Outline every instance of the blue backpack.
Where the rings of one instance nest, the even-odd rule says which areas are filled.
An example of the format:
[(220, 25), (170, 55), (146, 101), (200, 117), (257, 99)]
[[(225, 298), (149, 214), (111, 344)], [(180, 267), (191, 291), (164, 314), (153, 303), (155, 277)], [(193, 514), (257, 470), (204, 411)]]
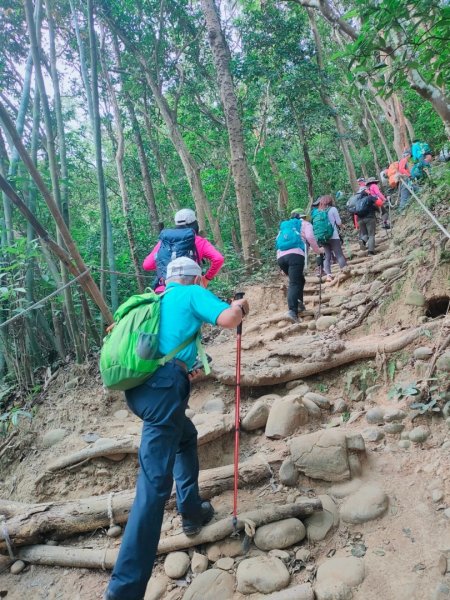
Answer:
[(416, 141), (418, 142), (413, 143), (411, 147), (411, 153), (413, 162), (417, 162), (423, 157), (427, 154), (431, 154), (431, 148), (427, 142)]
[(301, 236), (301, 220), (295, 218), (280, 222), (279, 232), (276, 238), (276, 249), (282, 251), (298, 248), (304, 250), (305, 246)]
[(164, 285), (167, 272), (167, 266), (173, 260), (180, 257), (187, 257), (199, 263), (199, 260), (195, 244), (195, 231), (191, 228), (183, 228), (179, 229), (164, 229), (159, 235), (160, 245), (156, 255), (157, 279), (155, 283), (155, 288), (159, 285)]

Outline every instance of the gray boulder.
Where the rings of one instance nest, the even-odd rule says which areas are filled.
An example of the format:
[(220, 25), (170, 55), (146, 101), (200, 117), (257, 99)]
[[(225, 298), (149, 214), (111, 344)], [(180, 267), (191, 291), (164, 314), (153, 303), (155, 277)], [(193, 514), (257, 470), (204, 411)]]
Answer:
[(296, 467), (291, 458), (287, 457), (283, 462), (280, 467), (279, 476), (280, 482), (284, 485), (291, 487), (296, 485), (299, 477), (299, 473)]
[(345, 433), (331, 429), (302, 435), (291, 439), (288, 443), (292, 458), (298, 470), (307, 476), (316, 479), (321, 479), (327, 481), (336, 482), (351, 478), (347, 452), (347, 445)]
[(340, 513), (342, 520), (348, 523), (359, 524), (375, 519), (383, 515), (386, 511), (388, 507), (388, 497), (382, 488), (377, 484), (365, 484), (358, 491), (345, 499), (340, 509)]
[(164, 564), (164, 568), (166, 575), (172, 579), (179, 579), (184, 576), (189, 568), (190, 564), (190, 559), (188, 554), (184, 552), (172, 552), (167, 555)]
[(227, 572), (219, 569), (210, 569), (198, 575), (193, 581), (183, 596), (183, 600), (229, 600), (233, 597), (235, 584), (235, 580), (234, 576)]
[(323, 511), (314, 513), (314, 514), (305, 520), (306, 530), (308, 540), (313, 541), (319, 541), (323, 540), (331, 529), (338, 526), (339, 522), (339, 516), (338, 507), (330, 496), (326, 495), (319, 495), (318, 498), (322, 501)]
[(290, 581), (290, 575), (284, 563), (279, 558), (264, 556), (260, 556), (243, 560), (239, 565), (236, 572), (237, 584), (237, 591), (247, 595), (256, 592), (260, 592), (264, 594), (268, 594), (286, 588)]
[(261, 550), (268, 551), (274, 549), (282, 549), (287, 548), (305, 539), (306, 531), (305, 527), (301, 521), (295, 518), (289, 518), (274, 523), (270, 523), (262, 526), (257, 529), (254, 539), (255, 545)]
[(321, 394), (314, 392), (307, 392), (303, 397), (315, 403), (319, 408), (324, 409), (329, 409), (331, 404), (329, 399)]
[(58, 443), (64, 439), (67, 435), (67, 430), (60, 428), (56, 429), (52, 429), (46, 432), (43, 437), (42, 443), (44, 448), (48, 448)]
[(281, 439), (293, 434), (300, 427), (308, 422), (308, 412), (302, 403), (297, 399), (287, 396), (274, 404), (270, 410), (269, 416), (267, 422), (265, 432), (266, 437), (274, 439)]
[(264, 402), (260, 400), (257, 400), (250, 409), (243, 419), (241, 425), (243, 430), (247, 431), (251, 431), (263, 428), (265, 427), (268, 419), (269, 413), (269, 406)]
[(354, 557), (349, 557), (341, 558), (340, 557), (330, 559), (320, 565), (318, 569), (316, 578), (317, 584), (315, 591), (317, 600), (351, 600), (353, 597), (351, 589), (361, 584), (365, 576), (365, 572), (364, 563), (362, 559)]

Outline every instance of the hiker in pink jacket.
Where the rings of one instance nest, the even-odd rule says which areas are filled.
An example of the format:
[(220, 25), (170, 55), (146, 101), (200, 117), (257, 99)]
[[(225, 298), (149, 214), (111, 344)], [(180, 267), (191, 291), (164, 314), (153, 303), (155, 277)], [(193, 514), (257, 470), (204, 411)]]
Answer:
[(385, 206), (384, 206), (387, 200), (383, 193), (381, 191), (378, 185), (379, 180), (374, 177), (366, 179), (366, 185), (370, 195), (375, 197), (382, 202), (380, 207), (381, 213), (382, 227), (385, 229), (390, 229), (390, 225), (387, 211)]
[[(200, 265), (204, 259), (210, 262), (209, 268), (202, 277), (202, 285), (206, 288), (209, 283), (219, 272), (224, 262), (224, 258), (220, 252), (205, 238), (198, 235), (199, 228), (196, 216), (194, 211), (190, 209), (182, 209), (175, 214), (175, 230), (163, 230), (160, 235), (160, 240), (143, 262), (143, 269), (147, 271), (158, 271), (158, 281), (155, 287), (156, 293), (160, 293), (165, 290), (165, 269), (172, 258), (168, 256), (167, 264), (161, 264), (163, 251), (158, 257), (162, 242), (161, 239), (165, 232), (181, 230), (192, 230), (195, 232), (194, 247), (188, 254)], [(186, 241), (180, 243), (186, 245)], [(182, 249), (179, 255), (183, 255)], [(188, 236), (190, 232), (186, 232)], [(164, 273), (160, 273), (162, 269)]]

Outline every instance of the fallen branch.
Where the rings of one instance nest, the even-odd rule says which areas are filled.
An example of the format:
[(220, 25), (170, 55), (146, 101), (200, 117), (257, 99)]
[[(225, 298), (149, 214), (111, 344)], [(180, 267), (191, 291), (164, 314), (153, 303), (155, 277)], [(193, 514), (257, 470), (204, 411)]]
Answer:
[[(134, 436), (128, 436), (120, 439), (100, 439), (99, 442), (88, 446), (72, 454), (64, 456), (58, 459), (46, 466), (46, 471), (37, 478), (36, 485), (50, 474), (68, 468), (74, 468), (80, 466), (93, 459), (98, 458), (105, 458), (113, 460), (122, 460), (126, 454), (137, 454), (139, 449), (140, 441), (140, 437)], [(221, 437), (232, 430), (234, 426), (234, 419), (232, 415), (218, 415), (214, 418), (210, 417), (206, 423), (197, 425), (198, 435), (197, 445), (201, 446)]]
[[(441, 324), (441, 319), (432, 323), (428, 323), (419, 327), (388, 336), (384, 335), (362, 337), (357, 340), (346, 342), (345, 348), (338, 353), (334, 353), (327, 359), (306, 359), (302, 362), (296, 361), (277, 368), (269, 368), (256, 364), (245, 364), (241, 379), (241, 386), (265, 386), (277, 384), (297, 379), (301, 379), (356, 361), (375, 357), (379, 353), (389, 354), (403, 349), (422, 335), (424, 331), (434, 329)], [(234, 374), (228, 371), (219, 372), (218, 368), (215, 372), (216, 379), (225, 385), (235, 385)], [(276, 349), (272, 349), (271, 356), (277, 356)]]
[[(94, 550), (60, 546), (37, 545), (20, 548), (17, 554), (18, 558), (29, 563), (41, 565), (98, 569), (102, 568), (113, 569), (118, 553), (118, 549)], [(260, 509), (243, 513), (238, 517), (237, 526), (237, 531), (243, 531), (246, 521), (250, 520), (258, 527), (268, 523), (274, 522), (293, 517), (304, 518), (316, 511), (322, 511), (322, 505), (320, 499), (309, 499), (297, 503), (281, 505), (270, 505)], [(216, 542), (230, 536), (235, 530), (231, 516), (203, 528), (198, 535), (190, 537), (181, 534), (173, 536), (168, 536), (160, 540), (158, 548), (158, 554), (164, 554), (197, 546), (202, 544)]]
[[(20, 506), (7, 500), (0, 500), (0, 514), (7, 514), (6, 529), (14, 546), (37, 543), (47, 538), (56, 539), (63, 539), (79, 533), (90, 531), (109, 525), (108, 506), (111, 501), (114, 524), (126, 523), (135, 494), (134, 489), (115, 493), (112, 497), (108, 494), (63, 502), (53, 502)], [(202, 498), (207, 499), (233, 488), (233, 464), (217, 468), (201, 471), (199, 477), (199, 487)], [(253, 459), (239, 464), (239, 484), (243, 486), (256, 483), (273, 475), (270, 464), (279, 462), (283, 459), (282, 452), (267, 457), (258, 455)], [(5, 552), (4, 533), (0, 527), (0, 552)], [(174, 491), (166, 506), (171, 507), (175, 504)]]

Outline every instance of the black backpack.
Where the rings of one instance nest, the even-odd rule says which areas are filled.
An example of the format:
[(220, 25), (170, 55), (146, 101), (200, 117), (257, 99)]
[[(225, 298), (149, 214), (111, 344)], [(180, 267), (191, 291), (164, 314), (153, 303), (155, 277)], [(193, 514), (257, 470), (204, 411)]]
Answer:
[(156, 255), (157, 279), (155, 283), (155, 288), (159, 285), (164, 285), (167, 272), (167, 266), (173, 260), (180, 257), (187, 257), (199, 263), (199, 260), (195, 244), (195, 231), (191, 228), (185, 228), (177, 229), (163, 229), (159, 235), (160, 245)]
[(377, 198), (373, 196), (365, 193), (358, 198), (355, 203), (355, 213), (357, 217), (363, 218), (369, 216), (370, 212), (374, 212), (374, 205), (373, 201)]

